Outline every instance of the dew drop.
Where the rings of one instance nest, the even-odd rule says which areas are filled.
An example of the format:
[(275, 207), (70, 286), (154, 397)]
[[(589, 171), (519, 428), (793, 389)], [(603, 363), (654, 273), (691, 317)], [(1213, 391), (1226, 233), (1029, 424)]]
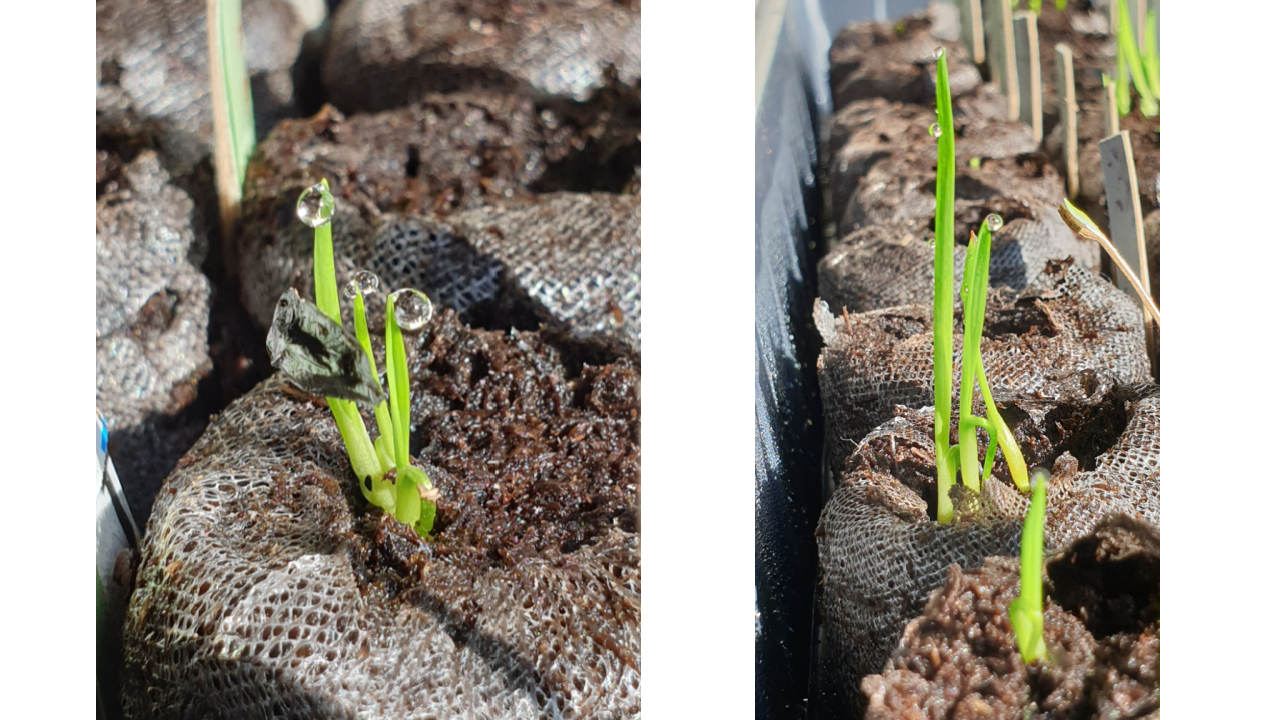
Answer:
[(368, 296), (374, 293), (379, 289), (380, 281), (376, 274), (367, 270), (361, 270), (356, 273), (354, 278), (345, 285), (344, 290), (344, 296), (348, 299), (354, 299), (358, 293), (364, 296)]
[(303, 191), (297, 203), (297, 213), (299, 218), (310, 227), (317, 228), (331, 221), (334, 209), (334, 201), (332, 195), (323, 183), (318, 183)]
[(423, 328), (432, 317), (434, 310), (431, 301), (419, 291), (410, 289), (403, 289), (391, 294), (388, 298), (388, 302), (395, 302), (394, 315), (397, 324), (402, 331), (409, 332), (415, 332)]
[(932, 136), (936, 139), (941, 137), (943, 131), (941, 127), (938, 123), (935, 123), (930, 126), (929, 131)]
[(991, 214), (986, 217), (985, 221), (988, 228), (991, 232), (995, 232), (1001, 229), (1003, 225), (1003, 220), (1001, 216), (997, 214)]
[(941, 59), (944, 53), (943, 47), (936, 47), (933, 52), (933, 59), (937, 60)]

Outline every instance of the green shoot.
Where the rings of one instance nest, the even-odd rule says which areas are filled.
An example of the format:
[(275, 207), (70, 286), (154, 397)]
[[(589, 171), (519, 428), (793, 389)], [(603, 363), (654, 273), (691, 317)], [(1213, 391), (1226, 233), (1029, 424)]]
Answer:
[[(1149, 85), (1145, 68), (1148, 63), (1158, 65), (1158, 57), (1154, 57), (1154, 48), (1150, 51), (1154, 58), (1149, 61), (1139, 54), (1133, 28), (1130, 20), (1127, 2), (1120, 2), (1117, 7), (1117, 55), (1118, 77), (1117, 102), (1121, 115), (1127, 115), (1130, 107), (1129, 84), (1130, 76), (1140, 97), (1140, 109), (1144, 116), (1151, 117), (1159, 113), (1157, 97)], [(1154, 36), (1154, 18), (1149, 15), (1147, 24), (1149, 36)]]
[(1145, 29), (1145, 50), (1142, 56), (1142, 61), (1147, 83), (1156, 101), (1160, 98), (1159, 65), (1159, 55), (1157, 47), (1157, 16), (1155, 10), (1149, 10), (1147, 15)]
[(970, 158), (968, 162), (969, 167), (976, 169), (981, 169), (982, 161), (980, 157), (975, 157)]
[[(959, 451), (962, 482), (973, 491), (979, 493), (982, 481), (989, 480), (994, 459), (994, 446), (998, 444), (1003, 451), (1015, 485), (1024, 493), (1028, 488), (1025, 462), (1015, 438), (999, 414), (982, 367), (980, 351), (981, 337), (984, 323), (989, 272), (991, 232), (1003, 226), (999, 215), (990, 215), (983, 223), (976, 238), (972, 234), (967, 256), (962, 291), (965, 313), (962, 358), (959, 434)], [(985, 429), (990, 438), (987, 459), (979, 466), (976, 430)], [(974, 381), (979, 384), (987, 414), (986, 419), (972, 415)]]
[[(1028, 9), (1038, 17), (1041, 13), (1043, 0), (1028, 0)], [(1059, 11), (1064, 11), (1067, 6), (1067, 0), (1054, 0), (1054, 8)], [(1022, 0), (1011, 0), (1011, 7), (1015, 9), (1019, 6)]]
[(1059, 215), (1073, 232), (1099, 243), (1109, 255), (1115, 265), (1138, 292), (1143, 303), (1157, 325), (1160, 325), (1160, 314), (1158, 306), (1138, 278), (1137, 274), (1115, 246), (1094, 222), (1082, 211), (1063, 198), (1059, 206)]
[[(380, 436), (376, 444), (371, 440), (355, 402), (331, 397), (327, 400), (366, 500), (415, 528), (424, 538), (431, 532), (435, 515), (433, 486), (424, 471), (411, 465), (409, 449), (410, 404), (407, 356), (401, 325), (415, 331), (425, 324), (431, 313), (430, 301), (420, 292), (402, 289), (387, 298), (386, 337), (388, 398), (374, 409)], [(326, 179), (304, 191), (298, 202), (298, 216), (314, 229), (314, 273), (317, 307), (335, 322), (341, 322), (333, 254), (331, 221), (334, 205)], [(377, 289), (377, 277), (361, 272), (348, 286), (348, 295), (353, 301), (357, 341), (368, 361), (375, 381), (378, 375), (370, 341), (363, 295)], [(397, 298), (406, 293), (413, 310), (408, 313), (397, 311)], [(387, 474), (395, 470), (395, 481), (386, 479)]]
[(238, 215), (242, 189), (248, 162), (256, 144), (252, 100), (244, 54), (244, 43), (241, 19), (242, 0), (207, 0), (207, 6), (211, 101), (213, 110), (214, 130), (213, 155), (223, 234), (229, 235), (234, 221)]
[[(399, 521), (419, 528), (423, 535), (430, 531), (436, 507), (428, 495), (433, 486), (424, 472), (410, 464), (409, 441), (410, 411), (409, 377), (406, 351), (400, 325), (417, 324), (417, 318), (407, 322), (396, 309), (399, 298), (404, 295), (406, 305), (419, 304), (429, 313), (430, 301), (420, 292), (413, 290), (400, 290), (388, 297), (386, 312), (386, 345), (388, 349), (387, 370), (389, 400), (391, 404), (391, 416), (394, 429), (394, 450), (397, 475), (397, 500), (395, 515)], [(419, 522), (425, 512), (427, 518), (426, 523)], [(425, 523), (425, 533), (420, 528)]]
[[(347, 287), (347, 295), (353, 299), (353, 310), (357, 340), (365, 354), (374, 378), (378, 377), (377, 367), (373, 355), (365, 312), (364, 295), (376, 291), (379, 283), (377, 276), (367, 271), (359, 271)], [(386, 400), (375, 408), (375, 414), (379, 435), (373, 444), (383, 468), (395, 466), (394, 449), (394, 431)]]
[[(1118, 113), (1121, 117), (1127, 117), (1131, 111), (1130, 76), (1129, 67), (1123, 49), (1117, 54), (1116, 99), (1116, 105)], [(1127, 2), (1127, 0), (1120, 0), (1120, 2)]]
[(955, 138), (945, 49), (937, 57), (936, 100), (939, 132), (934, 133), (938, 140), (935, 223), (934, 304), (934, 370), (935, 422), (934, 431), (938, 494), (938, 522), (949, 523), (954, 513), (949, 494), (956, 475), (950, 441), (953, 340), (952, 331), (954, 318), (953, 293), (955, 167)]
[(1043, 541), (1046, 504), (1046, 487), (1050, 474), (1042, 468), (1037, 468), (1031, 477), (1032, 499), (1025, 519), (1021, 542), (1020, 573), (1020, 595), (1010, 604), (1009, 615), (1020, 653), (1026, 664), (1045, 659), (1046, 649), (1043, 636), (1043, 594), (1042, 587)]
[[(313, 260), (316, 306), (330, 318), (341, 325), (341, 320), (333, 256), (331, 218), (333, 210), (333, 200), (326, 180), (321, 180), (318, 198), (307, 194), (317, 192), (315, 188), (308, 189), (299, 200), (300, 215), (304, 210), (303, 201), (312, 202), (305, 210), (314, 210), (312, 217), (319, 223), (314, 226)], [(361, 481), (361, 487), (369, 501), (385, 507), (385, 489), (377, 486), (383, 475), (383, 469), (354, 401), (328, 398), (328, 404), (338, 426), (354, 470)]]
[[(935, 226), (934, 291), (934, 433), (938, 494), (938, 523), (952, 522), (954, 510), (950, 497), (958, 464), (963, 483), (974, 492), (980, 492), (981, 482), (990, 479), (997, 445), (1003, 450), (1014, 483), (1023, 493), (1029, 489), (1025, 463), (1015, 438), (998, 413), (981, 363), (980, 346), (989, 277), (991, 232), (1000, 229), (1002, 222), (995, 214), (987, 218), (976, 239), (972, 234), (966, 257), (961, 293), (965, 316), (962, 357), (959, 435), (959, 445), (950, 446), (953, 338), (952, 329), (954, 320), (953, 289), (955, 163), (955, 138), (945, 50), (937, 50), (937, 123), (930, 132), (938, 141)], [(974, 381), (980, 386), (988, 417), (982, 418), (972, 415)], [(976, 432), (981, 427), (991, 438), (985, 460), (979, 461)]]

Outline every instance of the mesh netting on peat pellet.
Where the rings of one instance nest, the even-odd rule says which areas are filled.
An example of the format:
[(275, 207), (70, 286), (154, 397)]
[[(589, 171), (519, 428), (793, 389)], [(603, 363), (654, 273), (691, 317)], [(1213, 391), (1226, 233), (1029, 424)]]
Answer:
[[(859, 313), (911, 304), (931, 307), (934, 287), (934, 239), (932, 230), (923, 230), (908, 221), (894, 221), (866, 227), (850, 234), (825, 255), (818, 265), (818, 294), (834, 312)], [(989, 267), (989, 286), (1021, 291), (1041, 280), (1048, 261), (1070, 257), (1088, 269), (1097, 263), (1097, 246), (1091, 254), (1054, 212), (1046, 207), (1037, 207), (1038, 220), (1022, 217), (1005, 220), (1003, 229), (993, 237)], [(958, 305), (967, 245), (957, 244), (954, 253), (953, 291)]]
[[(978, 567), (987, 556), (1016, 555), (1028, 500), (1014, 489), (1001, 462), (978, 496), (958, 484), (951, 491), (957, 518), (949, 525), (936, 524), (936, 467), (933, 461), (933, 409), (903, 410), (894, 419), (875, 429), (860, 445), (840, 485), (822, 512), (817, 533), (822, 576), (819, 596), (826, 644), (818, 680), (845, 709), (866, 706), (859, 688), (862, 676), (882, 670), (908, 621), (922, 610), (929, 593), (945, 579), (949, 566)], [(1085, 535), (1109, 513), (1122, 513), (1159, 525), (1159, 393), (1155, 385), (1122, 385), (1071, 401), (1010, 400), (1001, 408), (1030, 464), (1055, 464), (1049, 487), (1045, 532), (1046, 547), (1061, 547)]]
[[(1000, 287), (990, 288), (982, 346), (983, 365), (996, 397), (1021, 395), (1066, 400), (1086, 397), (1109, 385), (1152, 382), (1140, 312), (1127, 295), (1101, 278), (1068, 262), (1046, 264), (1045, 273), (1019, 293)], [(911, 305), (854, 315), (834, 316), (821, 300), (815, 303), (815, 323), (826, 343), (818, 362), (825, 426), (825, 450), (829, 471), (839, 475), (860, 439), (872, 428), (890, 418), (896, 404), (916, 408), (933, 404), (933, 340), (930, 308)], [(954, 343), (953, 403), (959, 396), (961, 343)], [(962, 312), (956, 312), (955, 338), (962, 334)]]
[(639, 372), (627, 361), (568, 375), (560, 351), (540, 334), (470, 330), (445, 310), (409, 348), (416, 454), (440, 493), (434, 537), (429, 543), (366, 503), (358, 491), (336, 426), (324, 404), (272, 378), (224, 411), (163, 486), (153, 512), (125, 630), (125, 697), (131, 718), (246, 717), (367, 718), (528, 717), (630, 718), (640, 707), (640, 567), (634, 512), (639, 486)]
[(1048, 559), (1048, 575), (1054, 579), (1044, 604), (1043, 635), (1050, 663), (1025, 663), (1009, 620), (1009, 604), (1020, 594), (1019, 561), (1011, 557), (987, 558), (980, 568), (964, 571), (957, 565), (949, 566), (945, 583), (932, 592), (922, 614), (910, 621), (894, 653), (879, 674), (865, 676), (860, 687), (868, 702), (867, 720), (924, 716), (926, 710), (938, 717), (1022, 717), (1027, 706), (1035, 706), (1038, 717), (1054, 720), (1083, 717), (1146, 717), (1159, 706), (1159, 529), (1143, 521), (1116, 514), (1106, 516), (1090, 533)]

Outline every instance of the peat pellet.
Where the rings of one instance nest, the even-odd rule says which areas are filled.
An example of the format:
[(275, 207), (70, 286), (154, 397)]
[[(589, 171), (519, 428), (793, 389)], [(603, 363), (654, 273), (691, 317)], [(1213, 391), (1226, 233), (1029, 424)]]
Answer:
[(517, 2), (495, 5), (457, 3), (446, 0), (346, 0), (337, 10), (322, 72), (331, 102), (348, 112), (385, 110), (417, 101), (427, 93), (483, 89), (530, 98), (575, 103), (586, 102), (603, 91), (617, 93), (639, 110), (641, 16), (639, 6), (578, 0), (553, 4)]
[(542, 334), (472, 331), (445, 310), (409, 343), (416, 460), (439, 489), (437, 520), (430, 543), (368, 504), (358, 490), (337, 428), (326, 406), (271, 378), (223, 411), (167, 481), (153, 513), (125, 626), (123, 685), (127, 717), (335, 717), (553, 717), (570, 706), (586, 717), (634, 717), (640, 709), (640, 567), (633, 515), (639, 486), (639, 372), (628, 362), (574, 369)]
[(829, 54), (831, 83), (834, 106), (840, 108), (854, 101), (873, 98), (932, 106), (935, 97), (936, 71), (934, 51), (941, 46), (947, 51), (950, 85), (954, 98), (970, 93), (981, 84), (981, 77), (960, 40), (960, 19), (958, 10), (953, 4), (934, 2), (926, 10), (892, 22), (877, 23), (869, 22), (850, 24), (833, 39)]
[[(542, 321), (576, 339), (615, 352), (639, 352), (639, 195), (555, 192), (535, 194), (533, 185), (548, 178), (548, 163), (565, 162), (580, 168), (593, 151), (574, 125), (549, 126), (528, 101), (479, 93), (434, 98), (408, 108), (347, 118), (330, 106), (309, 120), (287, 121), (269, 136), (251, 162), (236, 247), (243, 302), (260, 324), (270, 325), (276, 299), (290, 286), (310, 298), (314, 232), (295, 217), (296, 200), (304, 188), (327, 177), (336, 200), (333, 228), (336, 269), (340, 286), (362, 268), (378, 273), (389, 290), (415, 286), (464, 314), (464, 319), (489, 327), (534, 329)], [(375, 327), (381, 326), (376, 300), (371, 309)]]
[[(818, 263), (818, 294), (834, 312), (860, 313), (902, 305), (931, 306), (934, 292), (934, 236), (930, 230), (920, 230), (918, 225), (903, 220), (872, 226), (855, 231), (844, 238)], [(1081, 241), (1055, 216), (1040, 221), (1014, 217), (994, 238), (991, 252), (989, 285), (1020, 291), (1036, 282), (1050, 260), (1072, 257), (1086, 267), (1097, 266), (1099, 251), (1095, 244)], [(953, 257), (953, 292), (958, 303), (967, 246), (956, 244)], [(1042, 207), (1040, 216), (1048, 215)]]
[[(1037, 281), (1020, 292), (994, 286), (989, 289), (982, 354), (986, 374), (997, 397), (1011, 395), (1060, 400), (1096, 390), (1099, 384), (1128, 384), (1152, 382), (1140, 310), (1126, 295), (1097, 275), (1065, 262), (1052, 264)], [(815, 303), (814, 319), (826, 345), (819, 356), (818, 369), (825, 425), (825, 451), (829, 468), (838, 473), (866, 433), (892, 416), (894, 406), (921, 407), (933, 404), (933, 342), (930, 307), (910, 305), (853, 315), (836, 315), (820, 300)], [(953, 383), (958, 398), (961, 342), (954, 342)], [(962, 313), (956, 313), (955, 339), (962, 336)]]
[[(819, 600), (828, 645), (818, 679), (845, 712), (866, 706), (860, 691), (864, 676), (884, 668), (909, 621), (923, 610), (930, 592), (944, 580), (954, 565), (967, 569), (979, 567), (987, 556), (1015, 556), (1027, 502), (999, 468), (977, 496), (958, 485), (951, 491), (957, 519), (947, 525), (936, 524), (936, 472), (932, 449), (932, 409), (905, 410), (867, 436), (821, 516), (817, 530), (821, 577)], [(1158, 526), (1159, 520), (1159, 395), (1156, 387), (1129, 385), (1064, 402), (1016, 401), (1002, 407), (1031, 464), (1058, 457), (1050, 483), (1045, 543), (1048, 548), (1063, 547), (1089, 534), (1100, 522), (1117, 513)], [(1068, 446), (1081, 457), (1066, 456)]]
[[(209, 90), (208, 43), (205, 0), (156, 0), (145, 2), (106, 0), (97, 4), (97, 134), (116, 137), (143, 138), (147, 145), (158, 148), (167, 169), (176, 176), (184, 175), (209, 154), (212, 140), (212, 107)], [(322, 23), (327, 13), (323, 0), (243, 0), (244, 56), (254, 97), (255, 122), (263, 133), (279, 120), (297, 113), (293, 71), (302, 53), (304, 36)]]
[[(852, 104), (836, 116), (832, 132), (834, 150), (830, 165), (831, 211), (841, 235), (874, 224), (898, 220), (910, 220), (920, 227), (931, 225), (935, 207), (936, 143), (928, 129), (937, 120), (931, 108), (872, 100)], [(963, 213), (973, 207), (981, 208), (978, 220), (993, 211), (1004, 215), (1006, 221), (1031, 214), (1018, 208), (1035, 204), (1054, 206), (1063, 195), (1062, 182), (1055, 169), (1040, 155), (1027, 127), (991, 115), (993, 95), (988, 92), (956, 103), (957, 148), (956, 209), (961, 215), (956, 224), (957, 241), (968, 240)]]
[(933, 591), (921, 615), (911, 620), (882, 673), (865, 677), (861, 686), (869, 702), (867, 717), (878, 720), (913, 715), (927, 708), (953, 712), (957, 716), (1019, 717), (1032, 701), (1049, 717), (1134, 717), (1159, 707), (1159, 529), (1119, 513), (1104, 518), (1093, 531), (1058, 553), (1048, 562), (1051, 591), (1044, 601), (1043, 634), (1049, 659), (1032, 665), (1022, 660), (1008, 617), (1010, 603), (1021, 594), (1018, 557), (988, 557), (981, 567), (962, 571), (958, 564), (949, 567), (945, 584)]
[(131, 508), (144, 519), (160, 482), (203, 429), (203, 421), (179, 422), (176, 418), (195, 400), (197, 383), (211, 371), (208, 342), (211, 284), (195, 265), (206, 243), (202, 232), (193, 224), (194, 204), (188, 194), (173, 185), (156, 152), (144, 151), (129, 163), (109, 151), (99, 151), (101, 192), (97, 205), (96, 320), (96, 405), (111, 430), (113, 456)]

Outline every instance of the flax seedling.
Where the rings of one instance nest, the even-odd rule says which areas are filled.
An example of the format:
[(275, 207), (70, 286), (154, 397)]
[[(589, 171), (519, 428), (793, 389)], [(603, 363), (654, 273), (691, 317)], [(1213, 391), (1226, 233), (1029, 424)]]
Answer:
[[(410, 402), (407, 357), (402, 329), (413, 332), (424, 326), (432, 314), (431, 302), (423, 293), (405, 288), (388, 296), (386, 306), (387, 393), (382, 391), (369, 337), (364, 298), (378, 290), (378, 280), (371, 272), (361, 270), (343, 291), (353, 303), (356, 339), (353, 343), (343, 332), (333, 333), (332, 326), (342, 327), (333, 256), (331, 219), (335, 205), (326, 180), (303, 192), (298, 203), (298, 216), (314, 230), (314, 270), (316, 306), (301, 301), (291, 289), (282, 300), (268, 343), (272, 348), (272, 360), (302, 389), (325, 395), (365, 498), (427, 537), (434, 524), (436, 492), (425, 472), (411, 464), (409, 449)], [(286, 362), (276, 362), (292, 346), (302, 346), (309, 361), (338, 353), (340, 361), (320, 364), (322, 379), (310, 383)], [(370, 439), (356, 402), (372, 406), (379, 433), (376, 443)], [(292, 308), (295, 315), (309, 306), (319, 311), (301, 325), (282, 322), (281, 309)], [(368, 372), (347, 354), (363, 353)]]
[[(938, 522), (949, 524), (955, 513), (949, 496), (959, 467), (963, 483), (974, 492), (980, 491), (981, 482), (990, 479), (997, 445), (1003, 450), (1014, 482), (1021, 491), (1027, 492), (1026, 467), (1016, 440), (998, 413), (981, 363), (980, 348), (988, 282), (991, 233), (1003, 226), (999, 216), (989, 216), (968, 248), (961, 292), (965, 313), (958, 446), (950, 445), (953, 339), (951, 330), (954, 322), (952, 269), (954, 253), (955, 138), (945, 51), (941, 48), (935, 51), (937, 61), (937, 123), (929, 129), (938, 142), (935, 225), (934, 372), (935, 419), (934, 432), (938, 493)], [(988, 414), (985, 418), (972, 415), (974, 381), (979, 385)], [(977, 432), (980, 427), (991, 437), (985, 462), (978, 461)]]
[(1020, 566), (1020, 594), (1009, 606), (1010, 623), (1014, 631), (1020, 654), (1026, 664), (1045, 659), (1046, 651), (1043, 634), (1043, 602), (1042, 575), (1044, 522), (1046, 506), (1046, 487), (1050, 474), (1042, 468), (1037, 468), (1031, 477), (1032, 493), (1031, 503), (1026, 515), (1021, 541)]

